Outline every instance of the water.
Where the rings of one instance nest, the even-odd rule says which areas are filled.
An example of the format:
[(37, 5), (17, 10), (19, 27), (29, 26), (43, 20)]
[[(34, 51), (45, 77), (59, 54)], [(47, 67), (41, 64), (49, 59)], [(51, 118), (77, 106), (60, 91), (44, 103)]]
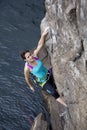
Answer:
[(44, 0), (39, 0), (38, 4), (36, 0), (31, 0), (33, 1), (27, 0), (0, 0), (0, 130), (28, 130), (30, 129), (34, 119), (37, 115), (41, 112), (45, 113), (48, 120), (48, 115), (46, 110), (45, 107), (44, 100), (39, 88), (35, 88), (35, 92), (32, 92), (29, 88), (25, 81), (23, 73), (24, 62), (22, 60), (19, 55), (20, 51), (26, 49), (30, 49), (37, 45), (40, 35), (40, 24), (41, 20), (44, 16)]

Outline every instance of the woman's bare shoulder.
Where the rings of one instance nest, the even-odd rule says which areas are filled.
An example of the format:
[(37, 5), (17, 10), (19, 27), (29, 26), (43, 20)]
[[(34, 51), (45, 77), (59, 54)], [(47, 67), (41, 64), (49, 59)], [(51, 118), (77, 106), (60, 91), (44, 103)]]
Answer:
[(25, 62), (24, 71), (25, 72), (30, 72), (30, 70)]

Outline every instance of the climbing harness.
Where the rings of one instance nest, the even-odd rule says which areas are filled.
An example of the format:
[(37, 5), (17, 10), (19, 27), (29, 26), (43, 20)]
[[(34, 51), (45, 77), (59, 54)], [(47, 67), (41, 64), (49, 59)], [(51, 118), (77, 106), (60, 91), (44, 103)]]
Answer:
[[(34, 83), (42, 87), (43, 89), (43, 87), (49, 79), (51, 74), (52, 74), (52, 67), (49, 68), (47, 73), (44, 77), (40, 78), (35, 77), (32, 73), (30, 73), (33, 81), (34, 81)], [(38, 82), (41, 80), (45, 78), (46, 76), (46, 80), (43, 82)]]

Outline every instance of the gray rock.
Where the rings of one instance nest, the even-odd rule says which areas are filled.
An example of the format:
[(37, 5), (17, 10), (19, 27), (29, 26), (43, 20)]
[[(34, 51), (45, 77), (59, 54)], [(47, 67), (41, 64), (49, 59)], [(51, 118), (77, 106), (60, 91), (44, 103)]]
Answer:
[(49, 130), (47, 124), (47, 122), (46, 122), (43, 114), (41, 112), (35, 119), (34, 123), (31, 129), (32, 130)]
[(60, 114), (61, 114), (63, 110), (61, 112), (61, 108), (62, 110), (63, 108), (64, 107), (57, 103), (57, 102), (54, 98), (53, 96), (49, 95), (45, 92), (43, 91), (42, 93), (44, 97), (48, 112), (49, 112), (50, 116), (51, 129), (54, 130), (62, 130), (64, 125), (64, 121), (63, 120), (60, 116)]
[(48, 113), (49, 111), (50, 118), (50, 122), (49, 126), (45, 119), (44, 115), (41, 113), (36, 117), (33, 125), (31, 129), (32, 130), (49, 130), (47, 129), (54, 130), (60, 130), (64, 129), (64, 126), (65, 122), (63, 117), (66, 116), (68, 116), (67, 113), (62, 117), (59, 115), (63, 114), (63, 110), (65, 113), (63, 106), (62, 106), (56, 102), (56, 100), (50, 95), (43, 91), (42, 90), (42, 94), (43, 94), (47, 109)]
[[(59, 91), (60, 95), (63, 96), (67, 103), (69, 108), (69, 112), (71, 116), (71, 120), (68, 116), (68, 121), (66, 121), (64, 126), (64, 130), (87, 130), (87, 56), (86, 51), (87, 46), (86, 42), (87, 36), (87, 14), (86, 16), (87, 10), (87, 2), (86, 0), (82, 1), (76, 0), (69, 1), (71, 0), (51, 0), (53, 1), (46, 0), (45, 2), (46, 10), (46, 14), (44, 18), (41, 23), (41, 27), (42, 31), (43, 31), (45, 27), (49, 26), (51, 30), (51, 32), (50, 36), (46, 41), (46, 46), (48, 51), (51, 58), (51, 63), (53, 67), (53, 72), (58, 91)], [(55, 116), (54, 119), (55, 121)]]

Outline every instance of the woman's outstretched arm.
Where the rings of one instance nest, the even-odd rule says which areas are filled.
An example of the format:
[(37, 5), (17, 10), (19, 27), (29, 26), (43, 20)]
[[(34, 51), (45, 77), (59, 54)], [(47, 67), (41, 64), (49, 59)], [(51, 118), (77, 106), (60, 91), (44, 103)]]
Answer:
[(37, 47), (34, 51), (34, 54), (36, 57), (43, 46), (44, 45), (45, 39), (49, 31), (49, 27), (47, 27), (44, 32), (43, 32), (39, 41)]

